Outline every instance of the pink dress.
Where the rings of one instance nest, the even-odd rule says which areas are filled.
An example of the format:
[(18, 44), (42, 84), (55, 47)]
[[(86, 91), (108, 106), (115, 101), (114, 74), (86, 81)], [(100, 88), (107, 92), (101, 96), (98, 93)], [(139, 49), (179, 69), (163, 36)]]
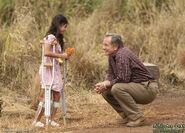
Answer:
[[(63, 84), (61, 71), (61, 67), (59, 63), (56, 59), (55, 57), (54, 60), (55, 58), (54, 63), (54, 68), (55, 66), (54, 73), (54, 81), (52, 85), (52, 90), (55, 91), (60, 92), (62, 88)], [(45, 85), (50, 85), (50, 84), (52, 80), (52, 67), (46, 67), (41, 64), (39, 71), (39, 73), (41, 81), (42, 88), (44, 88)], [(51, 34), (47, 36), (47, 39), (45, 36), (44, 41), (44, 45), (51, 45), (51, 42), (57, 38), (53, 35)], [(46, 63), (52, 63), (52, 59), (53, 59), (52, 57), (44, 56), (43, 59), (43, 64)], [(61, 47), (59, 43), (55, 45), (55, 53), (62, 53)], [(53, 48), (52, 45), (50, 50), (53, 52)]]

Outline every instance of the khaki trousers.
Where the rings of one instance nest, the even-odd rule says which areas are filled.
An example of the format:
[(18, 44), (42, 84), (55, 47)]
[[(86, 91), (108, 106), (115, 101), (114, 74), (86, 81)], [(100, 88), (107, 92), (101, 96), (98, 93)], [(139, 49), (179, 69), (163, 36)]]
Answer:
[(143, 117), (144, 114), (143, 113), (138, 105), (139, 104), (146, 104), (150, 103), (155, 99), (158, 92), (158, 86), (157, 82), (151, 82), (149, 85), (148, 82), (136, 83), (130, 82), (132, 83), (117, 83), (112, 86), (112, 88), (108, 89), (102, 93), (102, 95), (107, 102), (117, 111), (122, 118), (128, 118), (132, 120), (135, 120), (141, 117)]

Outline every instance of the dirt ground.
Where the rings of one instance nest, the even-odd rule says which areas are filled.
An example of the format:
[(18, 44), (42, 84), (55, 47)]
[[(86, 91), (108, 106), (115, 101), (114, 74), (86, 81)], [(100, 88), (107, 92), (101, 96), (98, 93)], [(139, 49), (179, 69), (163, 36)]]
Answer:
[[(120, 125), (113, 121), (101, 128), (95, 128), (91, 129), (79, 130), (71, 132), (70, 133), (117, 133), (152, 133), (156, 131), (154, 130), (159, 130), (156, 133), (162, 132), (160, 133), (166, 132), (175, 133), (179, 132), (184, 132), (183, 127), (185, 128), (185, 108), (184, 103), (185, 95), (179, 95), (175, 94), (171, 95), (167, 94), (169, 95), (162, 95), (157, 98), (152, 104), (144, 106), (145, 114), (147, 120), (145, 125), (141, 127), (129, 128), (123, 125)], [(155, 127), (157, 123), (163, 125), (163, 126), (167, 126), (167, 123), (169, 126), (173, 126), (175, 129), (165, 128), (167, 129), (162, 129)]]
[[(118, 123), (116, 119), (120, 117), (117, 114), (104, 100), (101, 96), (89, 91), (78, 94), (74, 93), (70, 93), (71, 96), (67, 95), (67, 105), (68, 109), (67, 116), (67, 125), (64, 126), (60, 111), (57, 115), (57, 120), (62, 127), (56, 128), (49, 127), (49, 129), (40, 129), (34, 128), (30, 126), (34, 115), (34, 110), (29, 108), (27, 101), (23, 96), (15, 94), (11, 94), (3, 97), (3, 99), (13, 98), (12, 99), (4, 102), (3, 109), (2, 117), (0, 119), (0, 126), (1, 132), (34, 132), (42, 133), (40, 132), (65, 133), (162, 133), (166, 132), (175, 133), (183, 133), (183, 126), (185, 129), (185, 107), (184, 105), (185, 93), (183, 92), (160, 94), (154, 102), (150, 104), (142, 106), (147, 120), (144, 126), (140, 127), (130, 128)], [(165, 129), (159, 127), (166, 127)], [(14, 95), (15, 99), (11, 96)], [(42, 120), (44, 123), (44, 118)]]

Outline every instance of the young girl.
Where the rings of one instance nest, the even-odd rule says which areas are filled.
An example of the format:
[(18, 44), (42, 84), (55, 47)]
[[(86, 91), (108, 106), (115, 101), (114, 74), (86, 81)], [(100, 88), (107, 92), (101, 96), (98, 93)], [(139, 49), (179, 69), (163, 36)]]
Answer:
[[(64, 59), (68, 59), (69, 58), (67, 54), (62, 52), (64, 48), (64, 41), (63, 34), (66, 30), (68, 22), (66, 18), (66, 17), (61, 14), (57, 15), (53, 18), (53, 19), (50, 27), (44, 39), (44, 45), (43, 43), (44, 51), (44, 56), (43, 58), (45, 65), (42, 64), (40, 67), (39, 71), (41, 82), (42, 88), (44, 89), (43, 87), (44, 83), (50, 83), (52, 80), (52, 68), (53, 66), (49, 66), (48, 63), (52, 64), (52, 60), (53, 58), (55, 59), (54, 63), (54, 79), (53, 84), (51, 89), (51, 93), (53, 98), (53, 106), (52, 113), (50, 119), (50, 125), (54, 126), (58, 126), (60, 125), (53, 120), (56, 113), (57, 109), (59, 106), (60, 94), (62, 87), (62, 82), (61, 67), (57, 59), (60, 58)], [(33, 125), (37, 127), (44, 127), (44, 124), (41, 122), (40, 121), (42, 114), (43, 116), (44, 108), (44, 99), (42, 94), (36, 115), (34, 120), (32, 124)], [(53, 45), (55, 45), (55, 52), (53, 52)]]

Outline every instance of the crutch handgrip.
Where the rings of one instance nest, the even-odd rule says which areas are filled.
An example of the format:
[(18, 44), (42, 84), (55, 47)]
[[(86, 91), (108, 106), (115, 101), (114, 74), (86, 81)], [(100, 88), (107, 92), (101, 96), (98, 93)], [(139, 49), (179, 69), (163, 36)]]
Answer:
[(53, 64), (51, 63), (46, 63), (45, 62), (44, 67), (53, 67)]

